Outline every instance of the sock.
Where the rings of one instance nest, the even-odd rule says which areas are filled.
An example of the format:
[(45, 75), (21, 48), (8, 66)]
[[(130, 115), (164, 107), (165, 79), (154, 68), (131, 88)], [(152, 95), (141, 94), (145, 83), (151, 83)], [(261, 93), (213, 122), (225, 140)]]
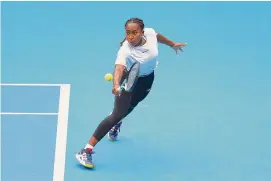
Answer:
[(88, 143), (85, 147), (85, 149), (89, 152), (91, 152), (93, 150), (93, 146), (92, 146), (89, 144)]

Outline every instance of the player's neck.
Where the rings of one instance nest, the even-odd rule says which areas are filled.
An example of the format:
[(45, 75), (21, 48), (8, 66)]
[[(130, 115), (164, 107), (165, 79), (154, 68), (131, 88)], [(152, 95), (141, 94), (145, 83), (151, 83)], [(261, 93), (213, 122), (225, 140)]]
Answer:
[(135, 47), (139, 46), (143, 46), (146, 42), (146, 39), (143, 37), (142, 37), (139, 42), (135, 45)]

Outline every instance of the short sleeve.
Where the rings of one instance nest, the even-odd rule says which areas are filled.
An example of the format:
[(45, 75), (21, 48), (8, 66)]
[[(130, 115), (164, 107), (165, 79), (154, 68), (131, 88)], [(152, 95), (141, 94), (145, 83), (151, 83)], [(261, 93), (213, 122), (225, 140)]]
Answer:
[(156, 36), (158, 33), (152, 28), (145, 28), (144, 31), (145, 33), (144, 34), (148, 35), (152, 35)]
[(123, 45), (119, 50), (117, 54), (117, 55), (116, 59), (115, 64), (119, 64), (124, 66), (127, 67), (127, 53), (124, 48)]

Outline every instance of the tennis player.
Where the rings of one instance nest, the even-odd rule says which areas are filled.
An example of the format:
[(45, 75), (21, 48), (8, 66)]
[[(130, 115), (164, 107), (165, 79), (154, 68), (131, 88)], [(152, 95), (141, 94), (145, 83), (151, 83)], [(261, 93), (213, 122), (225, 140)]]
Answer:
[[(158, 42), (167, 45), (175, 50), (177, 55), (179, 50), (183, 52), (182, 48), (187, 44), (173, 42), (151, 28), (145, 28), (142, 20), (138, 18), (130, 18), (125, 24), (126, 36), (122, 42), (116, 58), (115, 64), (113, 84), (112, 92), (115, 96), (115, 101), (112, 113), (103, 120), (98, 126), (86, 146), (79, 152), (76, 155), (77, 160), (86, 167), (93, 168), (94, 166), (92, 159), (93, 150), (95, 145), (107, 134), (110, 140), (115, 141), (119, 133), (122, 121), (128, 114), (132, 112), (137, 105), (143, 100), (144, 100), (151, 90), (154, 80), (154, 71), (157, 65), (158, 49)], [(119, 89), (122, 82), (126, 77), (131, 65), (136, 61), (140, 63), (139, 78), (138, 78), (132, 91), (128, 92), (124, 91), (121, 93)]]

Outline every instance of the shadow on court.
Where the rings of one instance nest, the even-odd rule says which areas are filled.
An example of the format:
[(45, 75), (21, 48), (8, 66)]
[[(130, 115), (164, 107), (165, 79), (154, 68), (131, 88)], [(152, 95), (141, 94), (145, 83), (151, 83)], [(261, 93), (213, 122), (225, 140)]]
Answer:
[(163, 175), (168, 172), (169, 173), (177, 173), (176, 171), (180, 168), (179, 159), (174, 159), (174, 157), (170, 155), (170, 152), (167, 153), (159, 149), (160, 145), (151, 143), (151, 140), (145, 137), (139, 138), (141, 137), (134, 138), (126, 136), (120, 136), (118, 141), (112, 142), (105, 138), (101, 143), (102, 148), (96, 147), (97, 152), (93, 156), (93, 160), (95, 165), (94, 169), (85, 168), (81, 165), (77, 165), (78, 169), (95, 171), (96, 170), (100, 172), (126, 174), (138, 174), (145, 177), (150, 174)]

